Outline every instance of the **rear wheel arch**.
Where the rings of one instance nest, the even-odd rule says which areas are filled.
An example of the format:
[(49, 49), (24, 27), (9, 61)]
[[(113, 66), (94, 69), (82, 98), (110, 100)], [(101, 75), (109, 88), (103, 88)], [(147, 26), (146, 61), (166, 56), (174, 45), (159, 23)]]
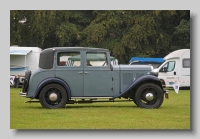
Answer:
[(71, 97), (71, 91), (69, 86), (66, 82), (59, 78), (50, 78), (43, 80), (39, 85), (37, 89), (36, 94), (33, 98), (39, 99), (39, 96), (42, 89), (46, 86), (53, 83), (56, 84), (61, 85), (65, 90), (67, 94), (67, 98), (70, 99)]

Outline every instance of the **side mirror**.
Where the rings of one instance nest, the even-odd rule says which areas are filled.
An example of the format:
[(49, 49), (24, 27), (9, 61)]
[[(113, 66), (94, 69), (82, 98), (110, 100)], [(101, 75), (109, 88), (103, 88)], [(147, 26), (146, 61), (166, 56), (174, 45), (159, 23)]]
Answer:
[(163, 71), (166, 72), (168, 71), (166, 66), (165, 68), (164, 66)]
[(168, 72), (167, 67), (163, 67), (158, 71), (161, 72), (167, 72), (167, 70)]

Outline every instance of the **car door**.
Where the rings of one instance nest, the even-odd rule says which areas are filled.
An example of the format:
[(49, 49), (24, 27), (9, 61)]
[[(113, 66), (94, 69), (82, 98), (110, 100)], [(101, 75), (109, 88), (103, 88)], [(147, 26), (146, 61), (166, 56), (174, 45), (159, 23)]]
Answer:
[(178, 69), (179, 61), (177, 59), (173, 59), (169, 61), (164, 64), (159, 71), (159, 78), (164, 79), (165, 81), (166, 86), (173, 86), (173, 84), (175, 84), (179, 82), (179, 67)]
[(108, 55), (106, 52), (87, 52), (85, 53), (84, 66), (84, 73), (83, 71), (84, 77), (84, 96), (87, 97), (108, 97), (113, 96), (113, 92), (112, 79), (111, 75), (112, 75), (109, 63), (111, 62), (107, 59)]
[(57, 55), (57, 59), (56, 72), (55, 70), (56, 77), (60, 78), (66, 82), (69, 86), (71, 91), (71, 96), (74, 97), (81, 97), (84, 95), (83, 84), (83, 65), (83, 61), (81, 58), (81, 53), (78, 51), (68, 51), (66, 52), (58, 52)]

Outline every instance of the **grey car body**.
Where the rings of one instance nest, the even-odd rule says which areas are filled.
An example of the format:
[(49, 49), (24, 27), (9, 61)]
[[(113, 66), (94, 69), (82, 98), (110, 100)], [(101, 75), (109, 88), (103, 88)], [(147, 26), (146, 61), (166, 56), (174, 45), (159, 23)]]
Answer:
[[(129, 101), (133, 101), (137, 106), (144, 108), (158, 108), (163, 104), (164, 95), (166, 92), (162, 87), (160, 80), (151, 71), (151, 66), (145, 65), (115, 65), (111, 64), (111, 58), (109, 50), (100, 48), (74, 47), (56, 47), (43, 50), (40, 55), (39, 69), (32, 74), (31, 71), (27, 71), (25, 75), (25, 80), (23, 85), (22, 92), (20, 92), (20, 96), (26, 97), (31, 99), (38, 99), (42, 106), (46, 108), (61, 108), (68, 104), (92, 102), (109, 102), (120, 101), (119, 97), (120, 98), (124, 98)], [(88, 61), (92, 64), (87, 65)], [(124, 102), (124, 99), (120, 100)]]

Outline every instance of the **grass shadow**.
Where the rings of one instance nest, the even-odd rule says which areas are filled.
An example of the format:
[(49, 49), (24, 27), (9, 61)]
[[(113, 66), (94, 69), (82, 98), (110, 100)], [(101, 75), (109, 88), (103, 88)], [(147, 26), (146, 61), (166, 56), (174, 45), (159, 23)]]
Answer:
[[(140, 108), (135, 105), (136, 104), (130, 105), (122, 105), (118, 104), (114, 105), (110, 105), (106, 104), (107, 105), (102, 104), (104, 105), (98, 104), (99, 105), (94, 104), (96, 105), (90, 104), (68, 104), (63, 108), (58, 108), (61, 109), (77, 109), (92, 108)], [(20, 108), (25, 109), (49, 109), (47, 108), (43, 108), (42, 106), (36, 105), (27, 105)]]

